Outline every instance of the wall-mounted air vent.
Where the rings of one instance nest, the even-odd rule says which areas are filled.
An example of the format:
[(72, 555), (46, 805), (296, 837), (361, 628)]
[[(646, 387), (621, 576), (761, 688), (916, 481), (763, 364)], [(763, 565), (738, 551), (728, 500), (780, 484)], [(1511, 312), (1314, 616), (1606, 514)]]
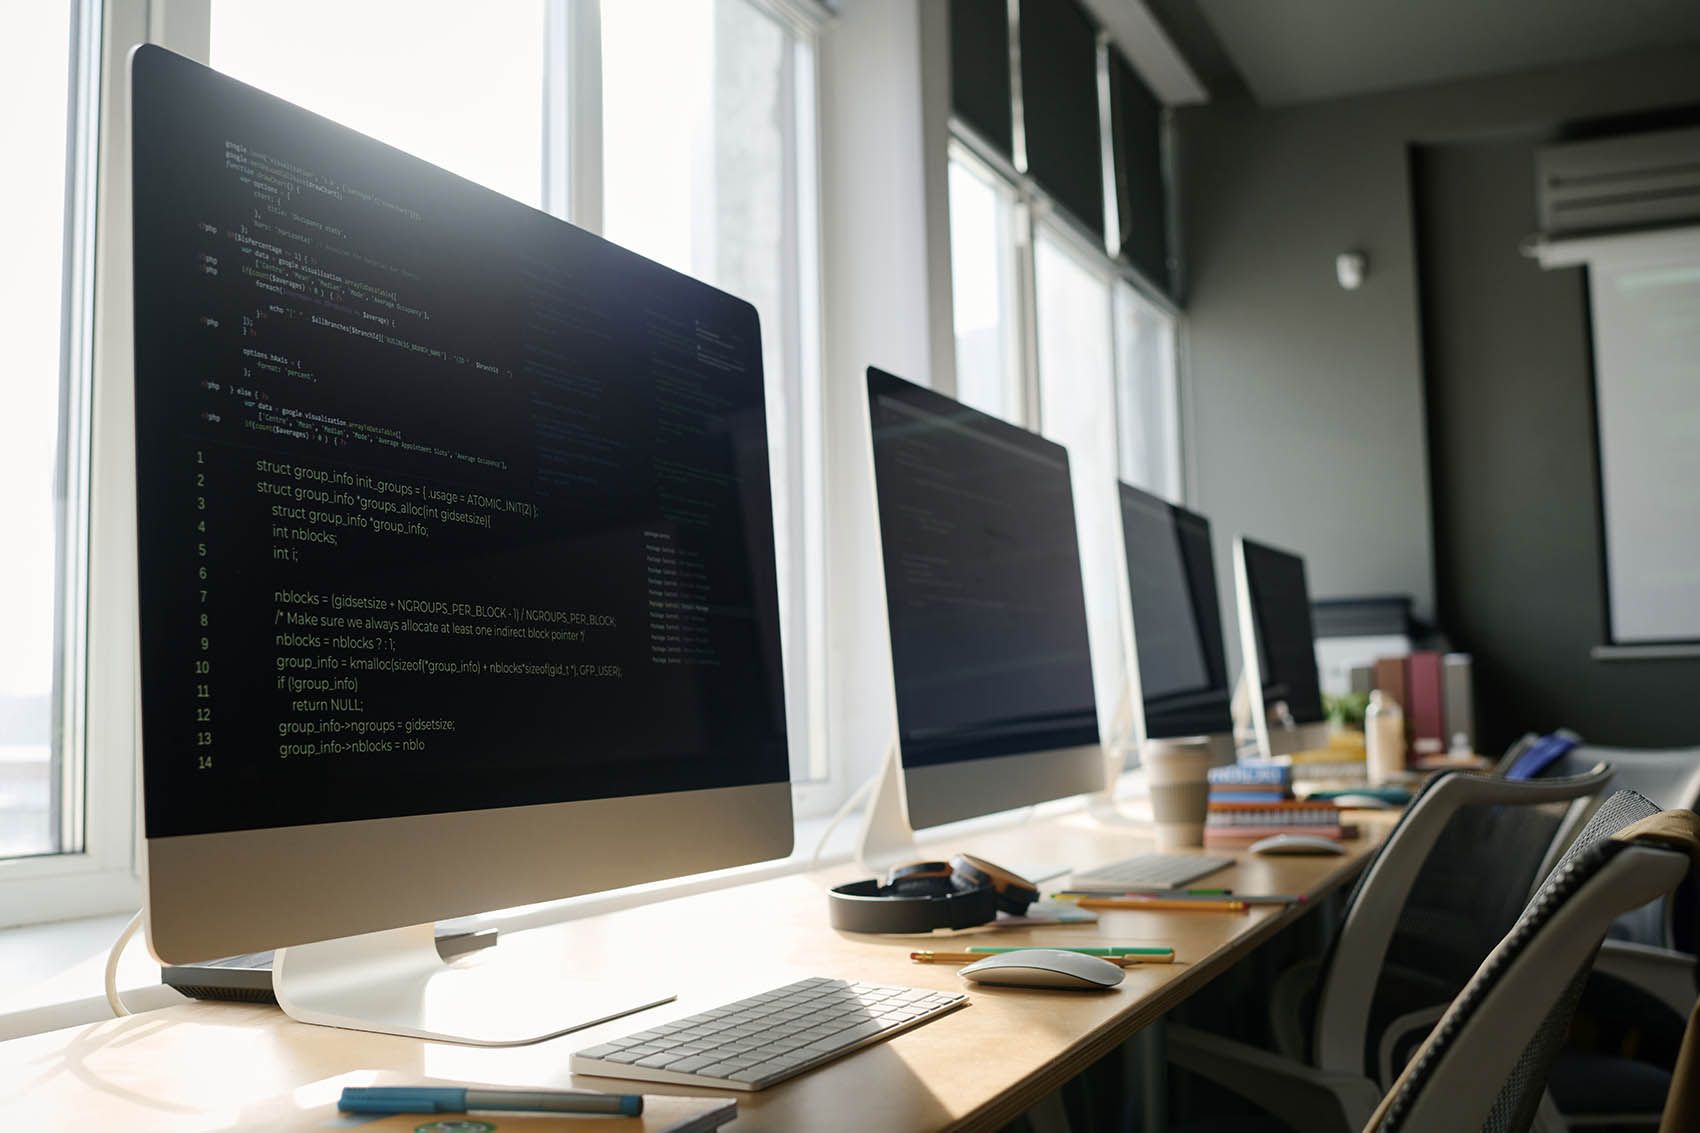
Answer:
[(1537, 156), (1538, 205), (1542, 229), (1548, 235), (1606, 232), (1700, 220), (1700, 127), (1552, 146), (1542, 149)]

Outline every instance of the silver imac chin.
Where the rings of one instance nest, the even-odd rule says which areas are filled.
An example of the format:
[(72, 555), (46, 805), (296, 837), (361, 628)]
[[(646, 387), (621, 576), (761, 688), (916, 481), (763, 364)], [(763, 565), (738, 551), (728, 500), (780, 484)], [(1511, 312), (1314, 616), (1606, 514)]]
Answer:
[(1105, 759), (1103, 745), (1089, 745), (931, 766), (907, 767), (903, 771), (909, 818), (913, 828), (920, 829), (1061, 798), (1095, 792), (1103, 788)]
[[(165, 963), (188, 963), (268, 949), (303, 945), (497, 910), (786, 856), (794, 845), (788, 782), (751, 786), (156, 838), (146, 840), (147, 942), (155, 957)], [(690, 837), (659, 837), (659, 833), (690, 830)]]
[(1104, 796), (1107, 748), (1098, 744), (917, 767), (904, 767), (897, 742), (893, 743), (874, 782), (857, 843), (857, 862), (875, 873), (919, 856), (915, 835), (920, 830), (1077, 795)]
[(272, 979), (280, 1006), (298, 1021), (482, 1045), (510, 1045), (537, 1041), (672, 1000), (670, 988), (593, 978), (559, 978), (552, 966), (507, 961), (499, 954), (479, 965), (447, 967), (436, 952), (433, 921), (787, 856), (793, 845), (789, 782), (652, 795), (148, 839), (146, 843), (146, 929), (149, 948), (162, 963), (183, 963), (276, 948)]

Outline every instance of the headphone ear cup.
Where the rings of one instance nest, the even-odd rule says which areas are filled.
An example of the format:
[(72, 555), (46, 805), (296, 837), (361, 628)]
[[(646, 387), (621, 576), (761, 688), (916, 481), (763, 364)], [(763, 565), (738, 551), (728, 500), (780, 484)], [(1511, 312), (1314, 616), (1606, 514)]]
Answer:
[(952, 892), (959, 894), (966, 894), (985, 887), (984, 881), (965, 876), (961, 871), (953, 870), (949, 878), (949, 885)]
[(934, 898), (947, 896), (957, 891), (955, 876), (949, 877), (923, 876), (896, 880), (882, 888), (882, 895), (913, 898)]
[(894, 867), (888, 873), (885, 884), (881, 889), (881, 894), (888, 896), (918, 898), (934, 898), (947, 896), (957, 891), (954, 886), (955, 875), (950, 863), (939, 861), (911, 863)]
[(987, 888), (994, 892), (999, 910), (1018, 916), (1025, 914), (1029, 906), (1039, 898), (1039, 889), (1030, 882), (1009, 870), (969, 854), (957, 854), (950, 862), (953, 880), (960, 879), (970, 888)]

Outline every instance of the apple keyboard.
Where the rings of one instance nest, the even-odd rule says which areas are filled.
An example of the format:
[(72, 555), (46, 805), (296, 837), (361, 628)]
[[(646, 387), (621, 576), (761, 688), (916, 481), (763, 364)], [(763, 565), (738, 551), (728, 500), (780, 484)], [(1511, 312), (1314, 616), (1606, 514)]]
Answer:
[(573, 1053), (570, 1066), (574, 1073), (688, 1085), (749, 1090), (761, 1090), (859, 1048), (923, 1024), (968, 1003), (965, 995), (813, 977)]
[(1158, 890), (1175, 889), (1234, 864), (1231, 858), (1200, 854), (1174, 853), (1147, 853), (1089, 870), (1073, 873), (1069, 889), (1081, 891), (1123, 892), (1143, 889)]

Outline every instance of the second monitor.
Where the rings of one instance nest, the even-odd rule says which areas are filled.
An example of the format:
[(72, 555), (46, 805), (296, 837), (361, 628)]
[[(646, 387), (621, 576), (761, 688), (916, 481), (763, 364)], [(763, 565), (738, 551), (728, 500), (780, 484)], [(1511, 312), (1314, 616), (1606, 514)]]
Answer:
[(1301, 557), (1239, 536), (1235, 541), (1235, 565), (1244, 677), (1259, 755), (1273, 757), (1324, 746), (1327, 741), (1326, 718), (1321, 693), (1305, 564)]
[(1139, 714), (1134, 728), (1136, 741), (1194, 741), (1209, 744), (1214, 762), (1233, 761), (1231, 695), (1209, 523), (1205, 517), (1124, 483), (1119, 486), (1137, 668)]
[(868, 372), (869, 409), (902, 768), (910, 828), (931, 826), (1102, 788), (1104, 772), (1068, 455), (1063, 446), (872, 367)]

